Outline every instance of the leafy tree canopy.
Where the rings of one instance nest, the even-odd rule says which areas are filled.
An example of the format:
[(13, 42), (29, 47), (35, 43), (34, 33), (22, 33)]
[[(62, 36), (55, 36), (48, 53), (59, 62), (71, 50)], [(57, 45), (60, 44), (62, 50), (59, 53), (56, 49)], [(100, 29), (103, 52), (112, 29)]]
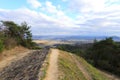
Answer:
[(1, 21), (2, 24), (0, 26), (0, 37), (2, 37), (3, 35), (5, 41), (6, 40), (11, 38), (16, 40), (14, 41), (16, 41), (18, 45), (22, 45), (29, 48), (32, 46), (32, 34), (30, 30), (30, 26), (27, 26), (29, 25), (25, 22), (24, 22), (19, 25), (15, 23), (12, 21)]

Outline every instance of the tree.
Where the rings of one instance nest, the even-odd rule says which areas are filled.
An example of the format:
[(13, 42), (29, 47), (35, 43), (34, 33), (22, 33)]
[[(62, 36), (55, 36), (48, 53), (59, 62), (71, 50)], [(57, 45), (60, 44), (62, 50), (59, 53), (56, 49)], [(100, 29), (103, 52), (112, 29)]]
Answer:
[(115, 43), (112, 38), (107, 38), (104, 40), (102, 40), (93, 44), (93, 45), (87, 54), (88, 55), (90, 56), (86, 58), (92, 60), (93, 64), (92, 62), (93, 65), (102, 69), (104, 69), (114, 73), (120, 75), (119, 72), (120, 74), (120, 69), (119, 71), (120, 67), (120, 62), (119, 64), (120, 60), (120, 47), (118, 43), (117, 45), (116, 41)]
[(24, 44), (25, 43), (27, 43), (22, 45), (26, 46), (30, 46), (32, 41), (32, 34), (30, 30), (30, 26), (28, 26), (26, 22), (22, 22), (24, 23), (21, 23), (21, 29), (20, 30), (21, 34), (20, 32), (20, 37)]
[(12, 21), (1, 21), (3, 26), (5, 26), (4, 33), (5, 38), (10, 39), (8, 38), (12, 38), (16, 40), (18, 45), (20, 45), (18, 44), (22, 45), (26, 47), (29, 47), (30, 48), (32, 44), (32, 34), (30, 30), (30, 26), (28, 26), (26, 22), (21, 23), (21, 25), (19, 25), (15, 23)]

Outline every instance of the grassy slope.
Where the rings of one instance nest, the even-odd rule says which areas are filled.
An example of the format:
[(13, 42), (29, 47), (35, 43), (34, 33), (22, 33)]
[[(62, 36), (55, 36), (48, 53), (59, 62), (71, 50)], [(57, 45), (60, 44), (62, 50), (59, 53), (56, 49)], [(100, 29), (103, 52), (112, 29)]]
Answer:
[(81, 62), (88, 72), (89, 73), (90, 73), (93, 79), (94, 80), (111, 80), (107, 77), (94, 67), (88, 63), (82, 58), (78, 57), (79, 56), (74, 55), (77, 59), (80, 63)]
[(72, 56), (66, 52), (60, 51), (58, 62), (58, 68), (60, 72), (59, 73), (59, 79), (57, 80), (86, 80), (84, 76), (77, 66), (76, 64), (72, 58)]
[(82, 73), (77, 66), (72, 57), (73, 56), (81, 63), (82, 63), (82, 64), (86, 70), (91, 76), (93, 80), (111, 80), (109, 79), (103, 74), (98, 70), (89, 64), (82, 58), (75, 55), (72, 55), (69, 53), (64, 51), (60, 51), (60, 53), (58, 63), (59, 67), (58, 65), (60, 73), (59, 74), (59, 80), (86, 80), (86, 79)]

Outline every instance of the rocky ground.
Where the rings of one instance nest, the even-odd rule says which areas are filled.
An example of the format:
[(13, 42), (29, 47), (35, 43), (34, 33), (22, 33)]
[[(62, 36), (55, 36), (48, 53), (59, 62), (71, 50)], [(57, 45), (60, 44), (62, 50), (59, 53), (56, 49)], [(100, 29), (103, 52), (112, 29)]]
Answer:
[(42, 64), (48, 52), (48, 49), (42, 49), (44, 50), (34, 51), (30, 52), (29, 55), (28, 55), (17, 61), (13, 62), (8, 66), (7, 66), (1, 71), (0, 72), (0, 80), (38, 80), (38, 75)]

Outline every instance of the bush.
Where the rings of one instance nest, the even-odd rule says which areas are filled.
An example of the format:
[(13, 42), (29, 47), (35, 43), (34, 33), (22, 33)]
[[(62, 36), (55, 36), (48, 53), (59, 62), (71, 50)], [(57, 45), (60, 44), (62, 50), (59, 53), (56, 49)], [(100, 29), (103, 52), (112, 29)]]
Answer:
[(4, 38), (5, 42), (4, 40), (5, 48), (9, 49), (14, 47), (15, 46), (17, 45), (15, 44), (21, 45), (28, 48), (34, 47), (32, 45), (32, 34), (30, 30), (30, 26), (28, 26), (26, 22), (21, 23), (21, 25), (19, 25), (15, 23), (12, 21), (1, 21), (2, 25), (0, 25), (0, 26), (5, 28), (2, 30), (1, 28), (0, 32), (1, 30), (0, 34), (0, 38), (2, 38), (1, 35), (4, 36), (5, 40)]
[(16, 40), (13, 38), (6, 38), (4, 41), (5, 48), (8, 49), (14, 48), (17, 44)]
[(4, 48), (3, 42), (0, 40), (0, 52), (2, 52)]

